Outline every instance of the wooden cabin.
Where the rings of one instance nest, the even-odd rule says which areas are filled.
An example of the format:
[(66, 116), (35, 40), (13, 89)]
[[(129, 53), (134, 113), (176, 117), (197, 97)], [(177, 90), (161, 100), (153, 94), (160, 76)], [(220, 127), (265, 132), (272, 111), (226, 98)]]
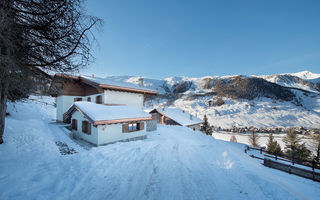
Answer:
[(154, 109), (148, 113), (152, 114), (152, 118), (158, 122), (159, 124), (170, 125), (186, 126), (194, 130), (200, 130), (201, 126), (204, 122), (200, 119), (183, 110), (176, 108), (161, 108), (157, 109)]

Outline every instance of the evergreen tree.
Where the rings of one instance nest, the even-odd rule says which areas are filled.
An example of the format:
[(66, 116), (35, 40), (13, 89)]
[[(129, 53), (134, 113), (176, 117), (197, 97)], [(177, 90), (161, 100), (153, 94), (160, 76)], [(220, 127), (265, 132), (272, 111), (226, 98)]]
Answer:
[(201, 131), (207, 135), (212, 135), (212, 131), (213, 132), (211, 127), (209, 123), (208, 122), (207, 116), (205, 114), (203, 120), (204, 121), (203, 125), (201, 127)]
[(306, 148), (305, 143), (302, 143), (301, 145), (301, 140), (298, 136), (294, 129), (288, 129), (287, 132), (286, 136), (283, 140), (285, 143), (286, 144), (285, 149), (285, 153), (288, 157), (292, 158), (303, 159), (308, 159), (312, 153)]
[(268, 153), (275, 155), (281, 155), (282, 153), (280, 145), (278, 144), (276, 140), (275, 141), (272, 133), (269, 134), (269, 139), (267, 145), (267, 149)]
[(313, 138), (311, 145), (312, 149), (315, 151), (315, 155), (314, 157), (315, 161), (319, 162), (320, 158), (320, 134), (318, 130), (313, 136), (312, 134), (312, 140)]

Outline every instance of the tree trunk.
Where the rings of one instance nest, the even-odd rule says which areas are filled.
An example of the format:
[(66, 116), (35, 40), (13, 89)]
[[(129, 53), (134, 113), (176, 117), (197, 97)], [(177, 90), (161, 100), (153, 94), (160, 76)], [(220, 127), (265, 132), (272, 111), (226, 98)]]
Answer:
[(5, 120), (7, 105), (8, 86), (8, 83), (6, 82), (0, 84), (0, 144), (4, 143), (3, 142), (3, 137), (5, 126)]

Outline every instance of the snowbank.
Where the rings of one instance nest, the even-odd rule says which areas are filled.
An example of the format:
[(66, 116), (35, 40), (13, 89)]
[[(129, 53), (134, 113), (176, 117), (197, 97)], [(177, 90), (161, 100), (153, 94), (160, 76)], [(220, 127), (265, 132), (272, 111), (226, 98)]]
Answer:
[[(251, 158), (243, 152), (244, 145), (221, 141), (184, 127), (170, 126), (159, 126), (157, 131), (148, 133), (148, 139), (130, 142), (121, 142), (106, 146), (94, 147), (87, 150), (70, 139), (60, 128), (59, 124), (49, 124), (54, 118), (54, 106), (30, 102), (16, 104), (16, 112), (11, 110), (11, 116), (7, 118), (5, 138), (5, 143), (0, 146), (0, 199), (109, 199), (316, 199), (320, 191), (319, 183), (262, 166), (257, 160)], [(60, 153), (54, 141), (63, 141), (76, 150), (79, 153), (63, 156)]]

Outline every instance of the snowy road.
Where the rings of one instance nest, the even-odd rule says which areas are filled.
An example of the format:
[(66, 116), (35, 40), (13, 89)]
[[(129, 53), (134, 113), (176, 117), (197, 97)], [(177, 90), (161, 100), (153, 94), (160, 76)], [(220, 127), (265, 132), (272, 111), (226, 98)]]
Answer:
[[(39, 108), (35, 105), (26, 107), (17, 105), (17, 109), (26, 112), (33, 113), (32, 117), (26, 117), (22, 114), (15, 114), (7, 119), (7, 132), (5, 136), (6, 143), (0, 146), (0, 199), (113, 199), (267, 199), (317, 199), (320, 189), (319, 183), (275, 170), (264, 167), (256, 160), (252, 159), (243, 152), (244, 145), (224, 142), (183, 127), (168, 127), (160, 126), (156, 132), (150, 132), (146, 140), (112, 144), (106, 146), (96, 147), (86, 150), (67, 137), (57, 125), (47, 123), (51, 121), (51, 115), (44, 115), (51, 110), (47, 108)], [(75, 149), (79, 153), (65, 156), (61, 156), (55, 142), (56, 140), (62, 140)]]

